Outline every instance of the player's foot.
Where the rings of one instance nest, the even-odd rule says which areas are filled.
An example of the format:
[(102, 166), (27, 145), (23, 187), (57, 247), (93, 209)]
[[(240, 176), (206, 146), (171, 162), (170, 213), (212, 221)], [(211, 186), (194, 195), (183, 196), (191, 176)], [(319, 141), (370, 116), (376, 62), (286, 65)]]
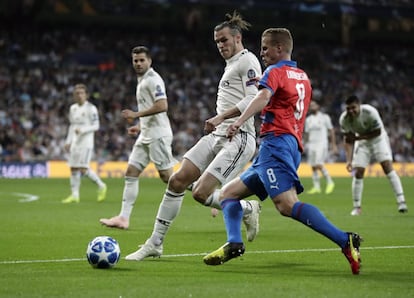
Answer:
[(105, 184), (104, 186), (98, 189), (97, 201), (100, 202), (104, 201), (106, 197), (107, 191), (107, 187)]
[(79, 203), (80, 199), (78, 198), (76, 198), (71, 195), (61, 201), (63, 204), (74, 203)]
[(129, 225), (129, 221), (128, 219), (121, 216), (115, 216), (113, 217), (108, 219), (104, 218), (102, 218), (99, 220), (101, 224), (106, 226), (109, 227), (123, 229), (128, 229)]
[(331, 183), (329, 183), (326, 185), (325, 194), (331, 194), (333, 191), (335, 187), (335, 185), (332, 181)]
[(140, 261), (148, 257), (161, 257), (161, 256), (163, 252), (163, 246), (162, 244), (158, 246), (154, 245), (149, 238), (148, 240), (146, 240), (145, 244), (139, 246), (140, 248), (136, 251), (126, 256), (125, 259), (128, 260)]
[(244, 254), (245, 248), (243, 243), (230, 243), (228, 242), (216, 250), (207, 255), (203, 258), (204, 263), (208, 265), (220, 265), (228, 261), (233, 258), (235, 258)]
[(249, 214), (243, 216), (243, 223), (245, 224), (246, 230), (247, 240), (251, 242), (252, 241), (253, 241), (259, 232), (259, 214), (261, 210), (261, 206), (259, 202), (256, 200), (251, 200), (247, 202), (250, 203), (252, 207), (252, 212)]
[(404, 213), (408, 212), (408, 208), (404, 200), (402, 203), (401, 201), (398, 205), (398, 212), (403, 213)]
[(350, 264), (351, 268), (353, 274), (359, 274), (360, 270), (361, 262), (360, 253), (359, 251), (360, 243), (363, 240), (358, 234), (354, 233), (348, 233), (348, 242), (344, 248), (342, 248), (342, 252), (345, 256)]
[(313, 188), (308, 191), (307, 190), (307, 194), (317, 194), (321, 193), (321, 190), (318, 188), (313, 187)]
[(361, 212), (362, 212), (360, 207), (354, 207), (350, 214), (350, 215), (355, 216), (357, 216), (361, 214)]

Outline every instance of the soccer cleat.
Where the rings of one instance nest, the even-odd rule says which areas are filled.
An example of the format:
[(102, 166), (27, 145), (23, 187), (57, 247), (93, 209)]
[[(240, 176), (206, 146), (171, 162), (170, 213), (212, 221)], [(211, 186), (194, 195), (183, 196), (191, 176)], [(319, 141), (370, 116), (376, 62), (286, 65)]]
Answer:
[(354, 233), (348, 233), (348, 241), (344, 248), (342, 248), (342, 252), (345, 256), (350, 264), (351, 268), (353, 274), (357, 275), (360, 271), (361, 261), (360, 254), (359, 250), (360, 244), (363, 240), (358, 234)]
[(74, 203), (79, 203), (80, 199), (78, 198), (76, 198), (71, 195), (61, 201), (63, 204)]
[(403, 213), (404, 213), (408, 212), (408, 208), (405, 202), (405, 201), (398, 203), (398, 212)]
[(350, 214), (350, 215), (355, 216), (357, 216), (361, 214), (361, 212), (362, 212), (360, 207), (354, 207)]
[(220, 265), (230, 260), (230, 259), (238, 257), (243, 255), (245, 251), (245, 248), (243, 243), (230, 243), (228, 242), (216, 250), (207, 255), (203, 258), (204, 263), (208, 265)]
[(111, 218), (110, 219), (102, 218), (99, 220), (101, 224), (106, 226), (109, 227), (123, 229), (128, 229), (129, 225), (129, 220), (121, 216), (115, 216)]
[(325, 194), (330, 194), (334, 191), (335, 185), (332, 181), (331, 183), (329, 183), (326, 185)]
[(148, 257), (161, 257), (161, 256), (163, 252), (163, 246), (162, 244), (158, 246), (154, 245), (150, 239), (146, 240), (145, 244), (139, 246), (140, 248), (135, 252), (130, 254), (125, 257), (126, 260), (140, 261)]
[(105, 184), (103, 187), (98, 189), (97, 201), (100, 202), (104, 201), (106, 197), (107, 191), (107, 187)]
[(249, 214), (243, 216), (243, 223), (245, 224), (246, 230), (247, 240), (250, 242), (254, 240), (259, 232), (259, 214), (261, 210), (261, 206), (259, 202), (256, 200), (252, 200), (248, 201), (252, 207), (252, 212)]
[(313, 187), (313, 188), (308, 191), (307, 190), (307, 194), (317, 194), (321, 193), (321, 190), (318, 188)]

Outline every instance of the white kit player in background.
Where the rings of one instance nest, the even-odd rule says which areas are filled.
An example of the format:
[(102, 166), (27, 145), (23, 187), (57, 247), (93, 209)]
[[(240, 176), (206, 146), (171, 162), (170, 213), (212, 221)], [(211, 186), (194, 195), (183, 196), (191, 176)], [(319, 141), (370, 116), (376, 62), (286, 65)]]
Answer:
[(173, 167), (177, 163), (172, 154), (172, 145), (173, 135), (169, 119), (167, 114), (168, 104), (164, 80), (151, 66), (152, 62), (151, 54), (148, 48), (144, 46), (138, 46), (133, 48), (131, 53), (132, 65), (137, 75), (137, 81), (136, 94), (138, 109), (136, 112), (128, 109), (122, 111), (122, 116), (130, 122), (139, 117), (139, 123), (128, 128), (128, 135), (135, 137), (139, 134), (129, 158), (125, 178), (121, 210), (118, 215), (110, 218), (104, 218), (100, 219), (100, 223), (109, 227), (124, 229), (128, 228), (131, 214), (139, 193), (139, 177), (151, 161), (154, 164), (162, 181), (166, 184), (173, 171)]
[(313, 99), (309, 107), (309, 112), (305, 122), (304, 137), (304, 141), (307, 154), (307, 161), (312, 168), (312, 175), (313, 187), (306, 193), (311, 194), (316, 194), (321, 193), (321, 189), (319, 171), (326, 180), (325, 193), (328, 194), (332, 193), (335, 185), (328, 171), (325, 166), (325, 163), (329, 154), (329, 145), (328, 140), (330, 140), (332, 154), (336, 154), (338, 153), (336, 142), (335, 133), (330, 116), (320, 110), (320, 105)]
[(96, 173), (89, 168), (94, 149), (94, 133), (99, 130), (99, 118), (98, 111), (95, 105), (88, 101), (89, 94), (86, 85), (82, 84), (74, 85), (73, 96), (75, 103), (70, 106), (69, 119), (70, 124), (67, 137), (65, 143), (65, 149), (69, 154), (69, 158), (68, 162), (71, 170), (70, 184), (71, 188), (71, 194), (61, 202), (64, 203), (80, 202), (80, 194), (81, 176), (85, 176), (92, 180), (98, 187), (98, 192), (97, 199), (99, 202), (105, 199), (107, 191), (107, 186), (99, 177)]
[[(257, 92), (256, 82), (261, 74), (261, 68), (260, 63), (255, 55), (243, 47), (242, 40), (242, 30), (251, 26), (235, 11), (233, 15), (227, 14), (228, 20), (216, 26), (214, 30), (214, 40), (221, 55), (227, 61), (224, 73), (219, 83), (216, 104), (217, 116), (207, 120), (205, 124), (206, 135), (201, 138), (184, 156), (180, 167), (171, 177), (159, 208), (151, 235), (138, 250), (126, 256), (127, 260), (140, 261), (147, 257), (158, 257), (162, 255), (165, 237), (172, 223), (179, 213), (186, 189), (192, 188), (192, 195), (195, 200), (208, 207), (220, 208), (218, 187), (233, 179), (241, 172), (254, 155), (256, 150), (256, 135), (253, 118), (241, 127), (240, 131), (230, 142), (226, 135), (226, 130), (229, 125), (234, 122), (241, 113), (246, 108)], [(242, 200), (241, 204), (244, 215), (243, 219), (246, 229), (248, 241), (253, 241), (259, 230), (259, 219), (260, 205), (257, 200)], [(225, 118), (221, 118), (222, 114), (230, 115), (232, 118), (223, 122)]]
[(346, 110), (341, 115), (339, 121), (344, 136), (344, 140), (346, 155), (347, 170), (353, 173), (352, 186), (353, 208), (350, 215), (360, 215), (363, 189), (363, 181), (365, 169), (370, 163), (371, 159), (379, 163), (390, 182), (396, 198), (399, 212), (404, 213), (408, 211), (400, 178), (393, 167), (392, 159), (392, 151), (389, 142), (388, 135), (384, 128), (383, 122), (377, 109), (370, 105), (366, 104), (361, 104), (358, 96), (352, 95), (346, 99)]

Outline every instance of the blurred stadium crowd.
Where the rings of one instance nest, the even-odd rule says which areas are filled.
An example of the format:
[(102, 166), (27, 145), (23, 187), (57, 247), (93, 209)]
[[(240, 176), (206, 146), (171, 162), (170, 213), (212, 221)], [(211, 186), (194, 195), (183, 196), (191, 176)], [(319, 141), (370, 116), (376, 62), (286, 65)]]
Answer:
[[(101, 127), (96, 136), (96, 160), (101, 161), (126, 161), (135, 140), (126, 134), (127, 123), (120, 115), (121, 110), (127, 108), (136, 109), (135, 89), (136, 79), (130, 60), (131, 47), (141, 44), (150, 47), (153, 53), (153, 67), (165, 78), (169, 103), (169, 113), (174, 133), (173, 152), (179, 158), (201, 137), (205, 120), (215, 113), (215, 101), (218, 81), (222, 74), (224, 63), (218, 53), (211, 35), (198, 37), (183, 30), (182, 34), (171, 35), (161, 32), (130, 32), (126, 30), (93, 29), (85, 31), (80, 28), (29, 28), (25, 26), (15, 26), (10, 30), (2, 29), (0, 47), (0, 162), (14, 161), (57, 160), (65, 159), (63, 147), (68, 125), (67, 115), (69, 106), (72, 102), (72, 89), (74, 84), (81, 82), (88, 86), (91, 96), (90, 100), (97, 105), (100, 113)], [(397, 48), (391, 45), (373, 44), (368, 47), (359, 46), (347, 47), (309, 42), (295, 45), (293, 58), (311, 75), (315, 98), (332, 118), (338, 134), (338, 146), (342, 149), (338, 120), (343, 108), (343, 101), (351, 93), (357, 94), (366, 103), (372, 104), (379, 109), (390, 136), (396, 162), (414, 161), (413, 145), (414, 65), (411, 47)], [(246, 47), (259, 55), (260, 36), (250, 36), (245, 43)], [(344, 161), (343, 149), (338, 157), (333, 157), (333, 161)]]

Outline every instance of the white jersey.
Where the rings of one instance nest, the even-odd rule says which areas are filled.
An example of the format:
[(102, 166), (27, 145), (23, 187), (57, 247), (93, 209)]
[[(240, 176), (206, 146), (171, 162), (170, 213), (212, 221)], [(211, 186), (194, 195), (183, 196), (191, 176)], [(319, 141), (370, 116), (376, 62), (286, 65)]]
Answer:
[[(150, 108), (158, 100), (165, 99), (167, 98), (165, 84), (160, 75), (151, 67), (142, 77), (138, 78), (138, 81), (136, 91), (136, 95), (138, 106), (138, 110), (145, 110)], [(172, 136), (172, 131), (167, 112), (162, 112), (150, 116), (140, 117), (141, 132), (136, 142), (150, 143), (155, 139), (157, 139), (168, 136)]]
[[(75, 103), (70, 106), (69, 119), (70, 125), (68, 130), (68, 134), (66, 140), (66, 144), (71, 144), (71, 150), (74, 148), (85, 148), (94, 149), (94, 132), (99, 129), (99, 117), (98, 112), (96, 106), (88, 101), (84, 101), (86, 102), (82, 105), (77, 104), (79, 103)], [(75, 133), (75, 129), (79, 129), (81, 133), (77, 134)]]
[(360, 112), (358, 116), (353, 118), (347, 117), (347, 113), (345, 110), (341, 115), (339, 121), (341, 127), (342, 133), (354, 133), (357, 135), (366, 134), (378, 129), (382, 130), (381, 131), (381, 135), (371, 140), (361, 140), (358, 142), (363, 143), (367, 142), (372, 143), (381, 138), (388, 138), (387, 134), (384, 128), (382, 120), (377, 109), (370, 105), (366, 104), (360, 104)]
[[(220, 114), (236, 105), (240, 111), (243, 112), (249, 103), (254, 97), (258, 91), (256, 83), (261, 74), (261, 66), (256, 56), (246, 49), (242, 50), (242, 51), (226, 61), (226, 66), (222, 77), (219, 83), (217, 98), (217, 114)], [(218, 126), (214, 132), (214, 134), (226, 136), (227, 127), (234, 122), (236, 118), (232, 118), (224, 121)], [(246, 121), (240, 129), (255, 136), (254, 117), (252, 117)]]
[(360, 106), (360, 114), (355, 118), (347, 117), (346, 111), (341, 114), (340, 119), (340, 125), (343, 133), (353, 133), (357, 135), (366, 134), (378, 129), (381, 129), (381, 134), (374, 138), (367, 140), (366, 139), (355, 141), (352, 160), (352, 167), (360, 167), (365, 168), (369, 165), (371, 160), (374, 160), (380, 163), (387, 160), (392, 161), (392, 151), (389, 142), (388, 135), (385, 130), (384, 126), (378, 111), (372, 105), (364, 104)]
[(318, 111), (317, 113), (311, 114), (306, 118), (305, 123), (305, 128), (304, 130), (307, 135), (307, 140), (308, 146), (311, 146), (321, 148), (328, 148), (328, 133), (333, 127), (331, 119), (329, 115), (325, 113)]

